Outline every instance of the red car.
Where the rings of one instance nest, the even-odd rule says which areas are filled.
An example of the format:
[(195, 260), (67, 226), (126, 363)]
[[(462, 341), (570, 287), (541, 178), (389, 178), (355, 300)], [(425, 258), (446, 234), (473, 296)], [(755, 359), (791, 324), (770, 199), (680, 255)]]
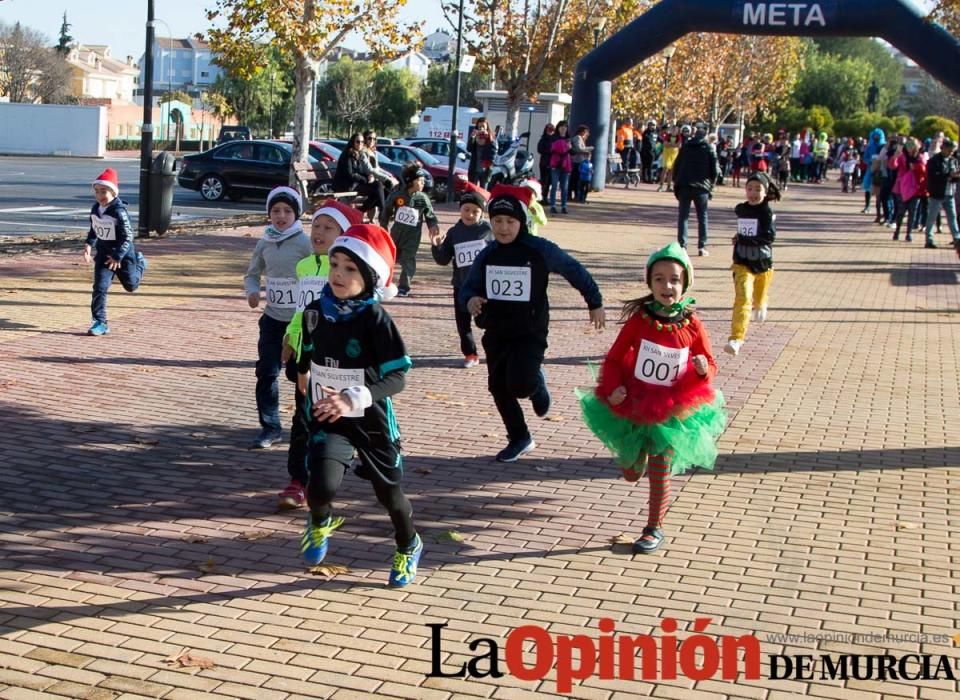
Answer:
[[(379, 144), (376, 150), (395, 162), (404, 163), (411, 161), (419, 161), (423, 167), (433, 178), (435, 183), (431, 193), (436, 201), (446, 201), (448, 164), (441, 161), (429, 153), (417, 147), (394, 144), (390, 145)], [(466, 169), (457, 167), (455, 171), (455, 179), (459, 182), (466, 182), (469, 174)]]

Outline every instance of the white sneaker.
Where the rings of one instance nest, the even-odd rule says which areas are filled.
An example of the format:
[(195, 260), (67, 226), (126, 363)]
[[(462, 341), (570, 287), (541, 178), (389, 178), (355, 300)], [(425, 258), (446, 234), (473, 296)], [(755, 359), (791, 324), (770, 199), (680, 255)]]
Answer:
[(767, 307), (762, 307), (753, 310), (753, 320), (762, 323), (764, 323), (767, 319), (768, 312)]
[(477, 355), (470, 355), (465, 357), (463, 363), (463, 367), (469, 369), (478, 366), (480, 363), (479, 359)]
[(709, 251), (705, 248), (699, 248), (698, 253), (698, 255), (704, 257), (709, 256)]
[(735, 356), (739, 354), (740, 349), (744, 341), (731, 339), (727, 343), (724, 347), (724, 352)]

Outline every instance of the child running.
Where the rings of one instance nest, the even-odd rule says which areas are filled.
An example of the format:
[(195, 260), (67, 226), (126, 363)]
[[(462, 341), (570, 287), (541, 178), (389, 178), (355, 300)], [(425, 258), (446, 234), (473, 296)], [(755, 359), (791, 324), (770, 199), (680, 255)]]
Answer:
[(647, 525), (633, 545), (633, 553), (652, 553), (664, 543), (663, 521), (669, 505), (670, 477), (695, 465), (712, 470), (717, 455), (716, 440), (726, 425), (723, 395), (711, 385), (717, 370), (705, 328), (694, 313), (694, 299), (683, 298), (693, 284), (693, 268), (686, 252), (676, 241), (650, 255), (646, 265), (646, 280), (652, 294), (626, 303), (621, 319), (625, 324), (603, 363), (597, 387), (591, 392), (579, 392), (582, 412), (587, 426), (615, 456), (627, 481), (636, 482), (646, 472), (650, 489)]
[(378, 501), (386, 508), (395, 530), (396, 548), (389, 580), (392, 586), (405, 586), (414, 580), (423, 545), (414, 527), (411, 505), (401, 489), (403, 470), (399, 434), (391, 398), (405, 387), (405, 374), (412, 365), (396, 326), (378, 301), (395, 294), (392, 278), (396, 252), (392, 239), (385, 230), (372, 224), (350, 227), (329, 249), (330, 278), (320, 295), (304, 312), (304, 333), (298, 369), (298, 389), (304, 396), (306, 414), (310, 416), (307, 497), (310, 511), (301, 541), (301, 552), (310, 567), (323, 562), (331, 533), (342, 525), (344, 518), (332, 516), (332, 502), (355, 452), (359, 458), (357, 475), (370, 481)]
[[(304, 309), (318, 298), (327, 281), (329, 266), (327, 251), (337, 237), (352, 226), (362, 223), (363, 215), (359, 210), (331, 199), (326, 201), (313, 213), (310, 236), (313, 253), (299, 261), (296, 266), (297, 290), (297, 308), (286, 330), (281, 360), (285, 367), (292, 358), (299, 362), (302, 340), (302, 318)], [(296, 414), (292, 423), (287, 467), (291, 482), (278, 496), (278, 507), (282, 510), (299, 508), (305, 504), (305, 486), (307, 482), (306, 457), (309, 417), (304, 413), (303, 398), (299, 392), (295, 392), (295, 402)]]
[(762, 323), (767, 319), (769, 290), (773, 274), (772, 246), (775, 238), (775, 223), (776, 217), (768, 202), (780, 200), (780, 189), (763, 173), (753, 173), (746, 182), (747, 201), (736, 205), (737, 232), (733, 239), (734, 246), (732, 267), (735, 290), (735, 296), (730, 337), (723, 350), (728, 354), (737, 355), (743, 345), (752, 310), (754, 319)]
[[(283, 365), (282, 358), (286, 328), (297, 308), (297, 286), (296, 273), (297, 263), (311, 253), (311, 243), (299, 220), (303, 208), (300, 194), (290, 187), (276, 187), (269, 193), (266, 204), (270, 224), (266, 227), (263, 238), (257, 243), (244, 279), (245, 290), (250, 308), (257, 309), (260, 303), (261, 278), (266, 275), (267, 303), (259, 321), (258, 359), (256, 363), (256, 400), (261, 430), (250, 445), (250, 449), (267, 449), (282, 438), (282, 429), (279, 413), (279, 392), (278, 377)], [(296, 381), (295, 364), (289, 361), (286, 365), (286, 376), (291, 381)], [(298, 419), (294, 416), (294, 426)]]
[(118, 197), (119, 191), (118, 175), (114, 169), (106, 168), (92, 184), (96, 202), (91, 206), (90, 217), (91, 224), (83, 250), (83, 259), (87, 264), (94, 263), (94, 279), (91, 305), (92, 323), (87, 333), (91, 336), (101, 336), (109, 333), (106, 308), (107, 293), (116, 275), (127, 292), (136, 292), (148, 263), (145, 257), (134, 246), (134, 234), (125, 203)]
[(381, 214), (380, 221), (381, 226), (386, 229), (391, 219), (395, 222), (390, 231), (397, 250), (397, 255), (401, 268), (397, 297), (406, 297), (410, 295), (410, 290), (416, 270), (416, 256), (421, 240), (421, 228), (423, 221), (427, 223), (431, 240), (439, 235), (439, 226), (430, 199), (423, 191), (427, 174), (417, 163), (410, 162), (405, 166), (402, 174), (405, 185), (390, 196)]
[(508, 445), (495, 456), (498, 462), (513, 462), (536, 447), (517, 399), (530, 398), (536, 416), (543, 417), (549, 412), (551, 399), (541, 367), (546, 349), (549, 326), (548, 277), (551, 272), (560, 274), (581, 293), (588, 306), (590, 322), (599, 330), (606, 324), (600, 291), (592, 277), (582, 265), (552, 242), (529, 234), (529, 205), (534, 193), (526, 187), (498, 185), (493, 189), (488, 207), (495, 241), (478, 254), (460, 293), (460, 301), (476, 319), (476, 324), (485, 331), (482, 340), (488, 363), (488, 386), (507, 431)]
[(471, 317), (465, 306), (459, 299), (460, 290), (468, 275), (474, 259), (478, 253), (486, 247), (492, 238), (492, 228), (483, 218), (488, 193), (472, 183), (464, 185), (465, 191), (460, 198), (460, 220), (443, 236), (431, 236), (431, 252), (436, 263), (440, 265), (447, 265), (453, 261), (452, 278), (455, 320), (459, 336), (464, 368), (472, 368), (480, 363), (472, 330)]

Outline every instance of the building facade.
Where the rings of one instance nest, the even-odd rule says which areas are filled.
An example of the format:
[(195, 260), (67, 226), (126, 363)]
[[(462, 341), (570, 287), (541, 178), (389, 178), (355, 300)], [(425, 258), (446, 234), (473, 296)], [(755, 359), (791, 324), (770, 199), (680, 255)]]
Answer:
[(103, 45), (87, 45), (79, 44), (72, 47), (66, 59), (72, 73), (71, 94), (79, 98), (104, 99), (120, 103), (131, 103), (140, 71), (130, 55), (124, 60), (119, 60), (112, 57), (110, 47)]
[[(211, 87), (221, 72), (220, 67), (214, 64), (212, 51), (207, 43), (193, 38), (179, 38), (159, 37), (155, 40), (153, 51), (153, 91), (155, 95), (160, 95), (168, 91), (180, 90), (194, 96)], [(141, 69), (140, 74), (138, 95), (142, 96), (144, 57), (141, 57), (140, 64)]]

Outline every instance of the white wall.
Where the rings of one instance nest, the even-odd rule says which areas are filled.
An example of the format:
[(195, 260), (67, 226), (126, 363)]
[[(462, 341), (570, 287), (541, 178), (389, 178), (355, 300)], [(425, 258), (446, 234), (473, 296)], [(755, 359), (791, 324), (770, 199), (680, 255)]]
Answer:
[(93, 107), (66, 105), (43, 105), (12, 103), (2, 103), (0, 107), (0, 154), (56, 155), (92, 157), (104, 157), (107, 134), (107, 109), (101, 106)]

